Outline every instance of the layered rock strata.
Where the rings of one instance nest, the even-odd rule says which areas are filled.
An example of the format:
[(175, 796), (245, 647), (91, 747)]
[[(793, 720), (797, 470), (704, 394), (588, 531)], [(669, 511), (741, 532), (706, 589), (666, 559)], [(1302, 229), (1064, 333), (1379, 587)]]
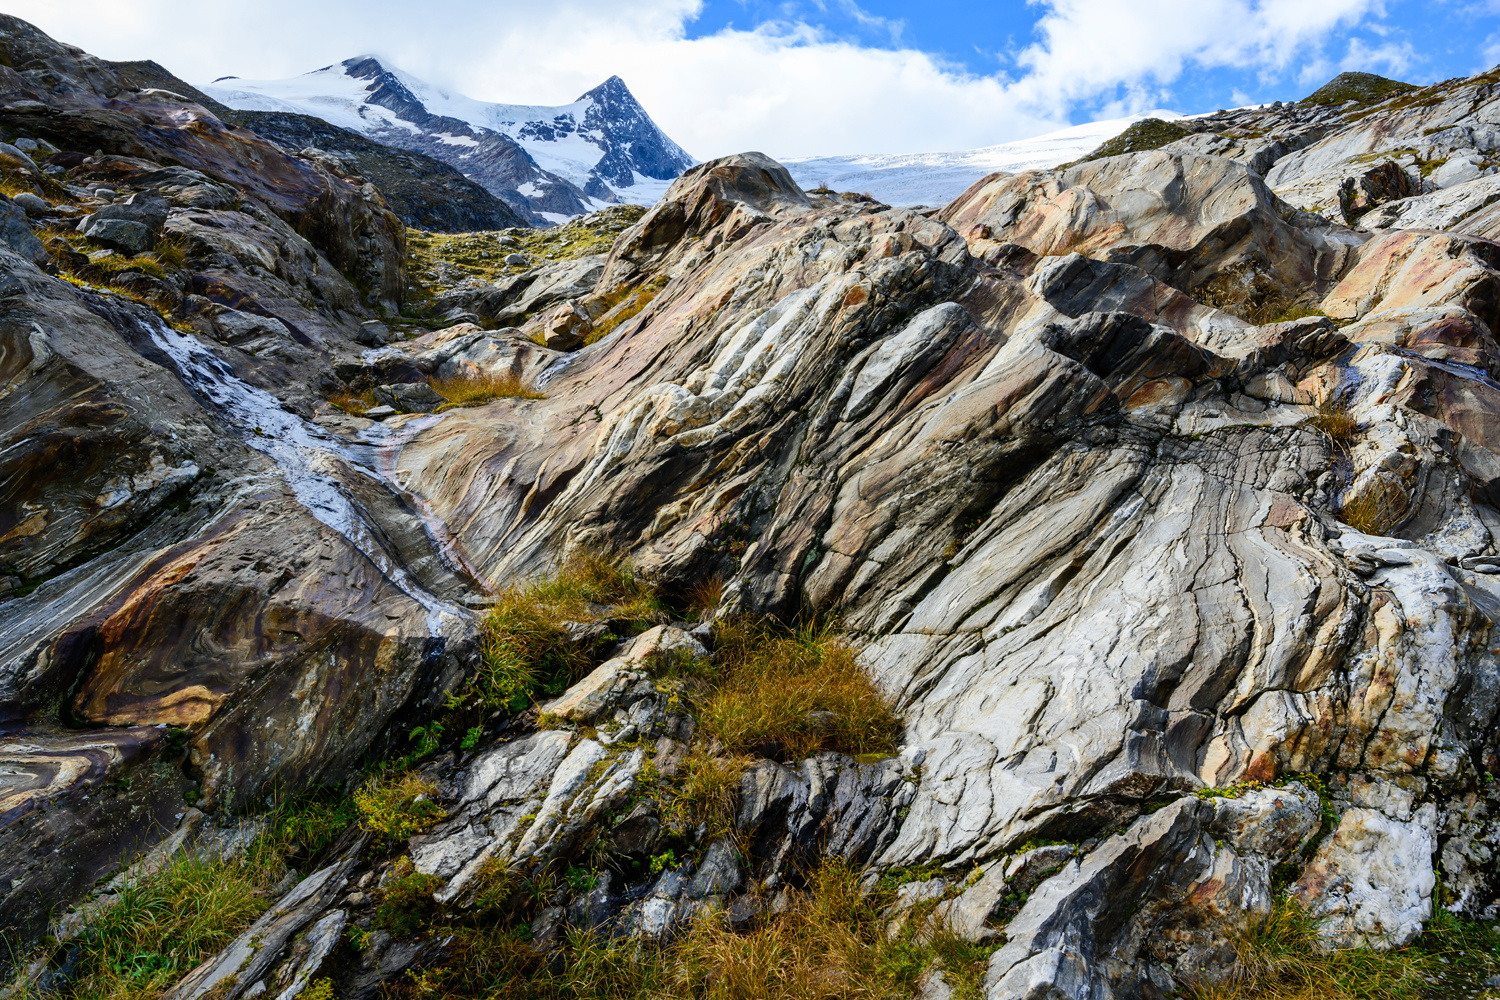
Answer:
[[(544, 951), (569, 927), (659, 942), (718, 912), (743, 927), (776, 908), (820, 854), (871, 867), (927, 866), (932, 878), (908, 891), (972, 940), (997, 942), (984, 988), (991, 999), (1148, 997), (1235, 971), (1234, 940), (1286, 890), (1312, 913), (1329, 948), (1410, 942), (1439, 908), (1494, 919), (1500, 669), (1492, 639), (1500, 610), (1499, 261), (1488, 237), (1485, 175), (1332, 219), (1311, 215), (1326, 172), (1378, 201), (1401, 187), (1362, 182), (1369, 136), (1442, 126), (1477, 149), (1499, 102), (1481, 77), (1359, 108), (1267, 109), (1260, 120), (1279, 146), (1199, 133), (1163, 149), (982, 182), (941, 212), (927, 214), (802, 192), (778, 164), (753, 152), (693, 167), (603, 258), (546, 266), (465, 297), (478, 319), (363, 358), (339, 349), (354, 333), (327, 297), (304, 307), (328, 326), (301, 346), (348, 384), (400, 385), (464, 371), (526, 375), (545, 395), (373, 422), (312, 413), (309, 380), (277, 387), (271, 362), (115, 296), (59, 283), (21, 252), (0, 251), (2, 554), (14, 582), (0, 612), (0, 683), (5, 705), (7, 934), (36, 935), (46, 914), (25, 892), (65, 904), (123, 856), (122, 809), (166, 816), (188, 782), (224, 817), (270, 790), (339, 780), (391, 722), (423, 720), (472, 665), (478, 592), (527, 578), (584, 549), (620, 551), (670, 599), (713, 575), (725, 582), (717, 616), (835, 609), (906, 728), (895, 756), (754, 762), (741, 781), (726, 840), (705, 830), (692, 858), (627, 884), (618, 873), (550, 901), (532, 932)], [(446, 815), (403, 847), (442, 905), (459, 907), (490, 860), (532, 874), (566, 862), (591, 838), (639, 859), (662, 824), (641, 776), (673, 772), (699, 740), (694, 712), (635, 646), (621, 646), (553, 706), (553, 729), (522, 713), (426, 763)], [(166, 201), (236, 196), (265, 210), (173, 204), (163, 231), (196, 234), (197, 213), (245, 213), (234, 248), (203, 234), (224, 277), (291, 333), (277, 287), (312, 288), (343, 228), (294, 240), (279, 228), (310, 217), (256, 179), (240, 182), (215, 151), (154, 187)], [(178, 996), (302, 989), (321, 970), (322, 942), (359, 917), (345, 890), (391, 876), (352, 835), (254, 929), (181, 985)], [(107, 97), (30, 81), (4, 115), (115, 127)], [(373, 942), (349, 995), (441, 958), (442, 943), (421, 937)], [(78, 160), (127, 180), (156, 175), (126, 158), (196, 143), (160, 128), (145, 140)], [(635, 641), (694, 653), (712, 631), (682, 629)], [(117, 799), (89, 798), (113, 777), (161, 766)], [(539, 346), (565, 319), (583, 349)], [(95, 64), (64, 50), (68, 72), (90, 81)], [(247, 263), (274, 248), (307, 266)]]

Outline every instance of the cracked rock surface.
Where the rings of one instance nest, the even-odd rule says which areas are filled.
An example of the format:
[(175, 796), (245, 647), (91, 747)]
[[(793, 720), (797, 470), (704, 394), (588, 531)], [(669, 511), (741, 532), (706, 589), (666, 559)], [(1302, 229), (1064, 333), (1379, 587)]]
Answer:
[[(0, 240), (0, 804), (0, 930), (24, 942), (151, 842), (198, 837), (187, 794), (224, 829), (269, 795), (344, 781), (367, 752), (430, 720), (480, 659), (479, 606), (581, 552), (613, 551), (674, 600), (707, 579), (723, 583), (714, 617), (833, 611), (905, 728), (893, 756), (746, 760), (720, 827), (687, 830), (647, 791), (717, 749), (699, 736), (693, 687), (661, 664), (713, 656), (711, 628), (678, 620), (624, 642), (596, 622), (573, 637), (601, 653), (572, 688), (446, 740), (421, 769), (443, 816), (396, 846), (440, 906), (463, 909), (494, 870), (555, 874), (607, 846), (638, 874), (556, 883), (531, 927), (531, 948), (548, 954), (574, 930), (665, 943), (702, 918), (745, 928), (786, 908), (820, 856), (910, 874), (898, 910), (937, 913), (964, 939), (995, 944), (984, 987), (989, 1000), (1134, 1000), (1235, 973), (1234, 942), (1289, 886), (1329, 948), (1404, 945), (1443, 907), (1476, 919), (1500, 914), (1500, 736), (1500, 254), (1489, 160), (1500, 142), (1500, 96), (1488, 74), (1361, 107), (1287, 106), (1209, 116), (1167, 148), (981, 181), (942, 211), (920, 212), (799, 189), (780, 164), (753, 152), (694, 166), (608, 252), (440, 298), (425, 336), (363, 354), (375, 306), (401, 298), (402, 258), (378, 195), (214, 118), (209, 110), (129, 90), (116, 69), (6, 20), (0, 125), (87, 150), (64, 175), (114, 183), (166, 205), (160, 230), (187, 242), (192, 275), (166, 311), (54, 278), (12, 211)], [(336, 942), (397, 876), (351, 832), (311, 874), (299, 872), (261, 921), (177, 986), (175, 996), (296, 994), (334, 971), (349, 996), (365, 996), (443, 954), (444, 941), (371, 932), (357, 967), (338, 967)], [(327, 386), (364, 384), (406, 397), (462, 372), (526, 376), (543, 398), (507, 398), (374, 422), (317, 406)]]

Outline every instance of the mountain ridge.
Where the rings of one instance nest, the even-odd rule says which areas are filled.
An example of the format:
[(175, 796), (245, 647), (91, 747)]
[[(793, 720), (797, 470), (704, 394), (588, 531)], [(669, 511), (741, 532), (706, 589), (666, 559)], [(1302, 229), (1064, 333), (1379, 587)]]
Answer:
[(376, 55), (362, 54), (293, 78), (255, 81), (223, 76), (199, 89), (224, 105), (237, 111), (292, 112), (312, 115), (386, 144), (423, 153), (453, 166), (535, 222), (555, 223), (614, 202), (653, 203), (671, 180), (695, 161), (657, 126), (620, 77), (612, 76), (566, 105), (515, 105), (478, 101), (423, 81)]

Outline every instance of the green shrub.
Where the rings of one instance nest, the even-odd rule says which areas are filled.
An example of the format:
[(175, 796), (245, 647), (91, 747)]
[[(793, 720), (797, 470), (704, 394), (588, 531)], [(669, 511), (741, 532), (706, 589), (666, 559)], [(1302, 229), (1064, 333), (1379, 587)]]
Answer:
[(396, 937), (411, 937), (432, 929), (439, 906), (433, 894), (445, 884), (442, 878), (416, 871), (409, 858), (402, 858), (396, 864), (393, 876), (379, 892), (379, 899), (372, 921), (372, 928), (387, 930)]
[(366, 828), (392, 841), (401, 841), (427, 829), (445, 817), (446, 811), (432, 798), (438, 791), (437, 786), (414, 772), (409, 772), (393, 780), (372, 779), (353, 794), (353, 802)]

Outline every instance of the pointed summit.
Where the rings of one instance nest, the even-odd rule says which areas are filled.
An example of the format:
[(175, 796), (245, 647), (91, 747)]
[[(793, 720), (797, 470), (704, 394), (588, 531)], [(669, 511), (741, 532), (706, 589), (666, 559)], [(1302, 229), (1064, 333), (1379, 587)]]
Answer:
[(625, 201), (652, 204), (672, 179), (696, 162), (657, 126), (621, 77), (614, 74), (569, 104), (555, 107), (499, 104), (478, 101), (410, 75), (382, 57), (366, 53), (285, 81), (232, 81), (232, 86), (210, 85), (210, 94), (231, 108), (291, 110), (319, 117), (387, 144), (422, 152), (447, 162), (538, 222), (555, 221), (610, 203)]
[(620, 76), (614, 75), (580, 97), (577, 104), (589, 103), (582, 122), (586, 129), (596, 130), (604, 136), (604, 155), (594, 167), (595, 175), (617, 188), (629, 188), (637, 182), (637, 176), (659, 180), (672, 180), (695, 161), (665, 134), (650, 117)]
[(628, 102), (639, 107), (639, 103), (622, 78), (618, 75), (612, 75), (607, 80), (581, 95), (577, 100), (579, 102), (590, 99), (602, 102)]

